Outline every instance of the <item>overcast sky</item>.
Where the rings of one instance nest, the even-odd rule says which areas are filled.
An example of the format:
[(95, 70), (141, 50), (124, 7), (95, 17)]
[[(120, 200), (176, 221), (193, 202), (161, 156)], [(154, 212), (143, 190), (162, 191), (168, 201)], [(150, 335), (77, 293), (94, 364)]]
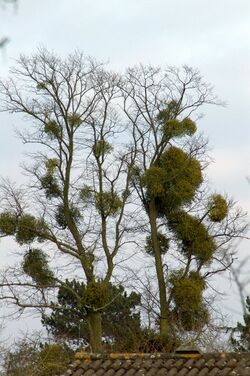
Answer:
[[(221, 192), (226, 192), (237, 200), (243, 208), (250, 211), (250, 185), (245, 177), (250, 174), (250, 18), (250, 0), (244, 0), (39, 0), (19, 0), (19, 7), (15, 10), (10, 6), (0, 9), (0, 36), (10, 36), (10, 42), (0, 58), (0, 74), (5, 75), (20, 53), (34, 53), (37, 47), (44, 46), (62, 55), (66, 55), (76, 49), (102, 60), (110, 60), (110, 66), (121, 71), (128, 66), (139, 63), (161, 65), (181, 65), (186, 64), (199, 69), (204, 78), (214, 86), (215, 93), (228, 104), (225, 108), (215, 106), (203, 109), (204, 117), (199, 124), (200, 130), (210, 139), (211, 154), (214, 160), (209, 169), (209, 178), (214, 189)], [(18, 177), (18, 165), (22, 155), (23, 147), (14, 137), (13, 128), (21, 121), (0, 113), (1, 137), (0, 175)], [(246, 241), (239, 245), (240, 257), (246, 254), (250, 247)]]

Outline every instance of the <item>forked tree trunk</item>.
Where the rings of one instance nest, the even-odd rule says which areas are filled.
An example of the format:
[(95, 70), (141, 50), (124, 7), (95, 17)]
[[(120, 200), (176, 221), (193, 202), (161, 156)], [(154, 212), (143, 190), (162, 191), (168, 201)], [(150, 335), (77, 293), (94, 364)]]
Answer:
[(94, 353), (100, 353), (102, 350), (102, 328), (101, 313), (97, 312), (90, 312), (87, 317), (87, 319), (89, 327), (90, 337), (90, 341), (91, 351)]
[(157, 276), (159, 293), (160, 305), (160, 336), (164, 343), (169, 340), (169, 312), (166, 295), (166, 285), (164, 276), (162, 259), (159, 244), (157, 233), (157, 214), (154, 200), (151, 200), (149, 204), (149, 215), (151, 230), (151, 237), (155, 260), (156, 272)]

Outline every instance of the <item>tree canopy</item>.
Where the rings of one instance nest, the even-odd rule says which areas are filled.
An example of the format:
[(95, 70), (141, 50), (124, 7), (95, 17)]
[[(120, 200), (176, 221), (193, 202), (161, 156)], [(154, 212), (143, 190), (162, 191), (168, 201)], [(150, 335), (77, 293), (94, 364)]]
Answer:
[[(20, 249), (20, 264), (2, 273), (1, 298), (23, 310), (35, 308), (43, 313), (44, 320), (56, 333), (60, 326), (58, 317), (63, 313), (62, 332), (68, 324), (75, 334), (76, 327), (65, 321), (66, 309), (78, 318), (81, 314), (88, 326), (88, 336), (92, 351), (101, 351), (102, 335), (113, 336), (112, 329), (102, 323), (109, 314), (117, 332), (115, 339), (123, 338), (123, 329), (115, 326), (115, 317), (120, 311), (137, 329), (139, 317), (131, 311), (139, 295), (125, 295), (120, 285), (125, 276), (118, 266), (131, 259), (140, 249), (154, 261), (159, 294), (158, 320), (162, 344), (170, 343), (172, 334), (179, 330), (196, 331), (209, 320), (209, 310), (204, 295), (208, 278), (216, 273), (227, 269), (232, 261), (231, 241), (243, 234), (246, 226), (243, 220), (244, 215), (230, 199), (208, 189), (204, 173), (207, 164), (206, 141), (197, 132), (197, 112), (202, 105), (218, 103), (210, 86), (203, 80), (198, 71), (186, 66), (182, 68), (158, 68), (140, 65), (129, 69), (122, 75), (107, 69), (104, 64), (77, 52), (63, 59), (43, 49), (31, 57), (21, 56), (9, 79), (0, 83), (1, 106), (4, 111), (25, 116), (26, 126), (17, 132), (29, 151), (29, 160), (23, 166), (27, 179), (23, 186), (18, 186), (7, 180), (1, 182), (0, 235), (13, 237)], [(54, 310), (50, 318), (46, 312), (47, 308)], [(113, 286), (115, 277), (119, 279), (117, 286)]]

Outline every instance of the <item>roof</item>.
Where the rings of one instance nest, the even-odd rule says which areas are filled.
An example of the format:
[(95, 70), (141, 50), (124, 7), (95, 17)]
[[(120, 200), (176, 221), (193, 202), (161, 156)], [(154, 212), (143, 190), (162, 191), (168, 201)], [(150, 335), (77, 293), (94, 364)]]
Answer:
[(99, 354), (77, 353), (76, 356), (77, 360), (71, 365), (69, 370), (63, 376), (134, 376), (138, 375), (145, 376), (215, 376), (250, 376), (250, 353), (231, 353), (201, 354), (184, 354), (180, 355), (174, 354), (104, 354)]

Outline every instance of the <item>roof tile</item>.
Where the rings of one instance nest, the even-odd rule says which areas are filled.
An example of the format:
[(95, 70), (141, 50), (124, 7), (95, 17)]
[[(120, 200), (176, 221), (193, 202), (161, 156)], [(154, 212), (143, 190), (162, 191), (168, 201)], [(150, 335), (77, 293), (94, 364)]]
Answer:
[(152, 376), (241, 376), (250, 376), (250, 353), (238, 354), (233, 353), (228, 355), (224, 353), (196, 355), (193, 358), (192, 354), (187, 355), (175, 354), (94, 354), (78, 353), (76, 361), (63, 376)]
[(164, 368), (159, 369), (161, 370), (154, 370), (156, 371), (155, 375), (160, 376), (164, 376), (169, 374), (167, 370)]
[(152, 367), (144, 374), (147, 376), (155, 376), (156, 375), (158, 370), (156, 368)]
[(205, 376), (209, 375), (209, 369), (210, 368), (204, 367), (200, 370), (199, 375), (200, 376)]
[(80, 376), (84, 375), (84, 370), (81, 368), (80, 368), (74, 372), (73, 375), (76, 376)]
[(209, 376), (212, 376), (221, 375), (221, 372), (219, 368), (215, 367), (210, 371)]
[(115, 370), (111, 369), (110, 368), (107, 372), (106, 370), (105, 376), (114, 376), (115, 374)]
[(193, 368), (190, 370), (189, 371), (187, 375), (188, 376), (193, 376), (198, 375), (199, 371), (199, 369), (197, 368)]
[(178, 371), (176, 367), (172, 367), (168, 372), (168, 376), (173, 376), (177, 375)]
[[(92, 369), (91, 368), (87, 370), (84, 370), (82, 374), (82, 375), (87, 376), (96, 376), (96, 372)], [(74, 374), (71, 376), (76, 376)]]
[(126, 372), (127, 371), (123, 368), (119, 369), (116, 373), (116, 376), (123, 376)]
[(179, 376), (186, 376), (188, 374), (189, 370), (190, 369), (186, 368), (186, 364), (184, 368), (183, 366), (183, 368), (179, 370), (178, 375)]
[(192, 363), (196, 365), (194, 366), (197, 367), (199, 369), (203, 369), (204, 367), (204, 363), (205, 365), (206, 361), (204, 358), (201, 358), (197, 359)]
[(132, 376), (136, 375), (136, 371), (137, 372), (135, 369), (131, 368), (127, 371), (126, 376)]

